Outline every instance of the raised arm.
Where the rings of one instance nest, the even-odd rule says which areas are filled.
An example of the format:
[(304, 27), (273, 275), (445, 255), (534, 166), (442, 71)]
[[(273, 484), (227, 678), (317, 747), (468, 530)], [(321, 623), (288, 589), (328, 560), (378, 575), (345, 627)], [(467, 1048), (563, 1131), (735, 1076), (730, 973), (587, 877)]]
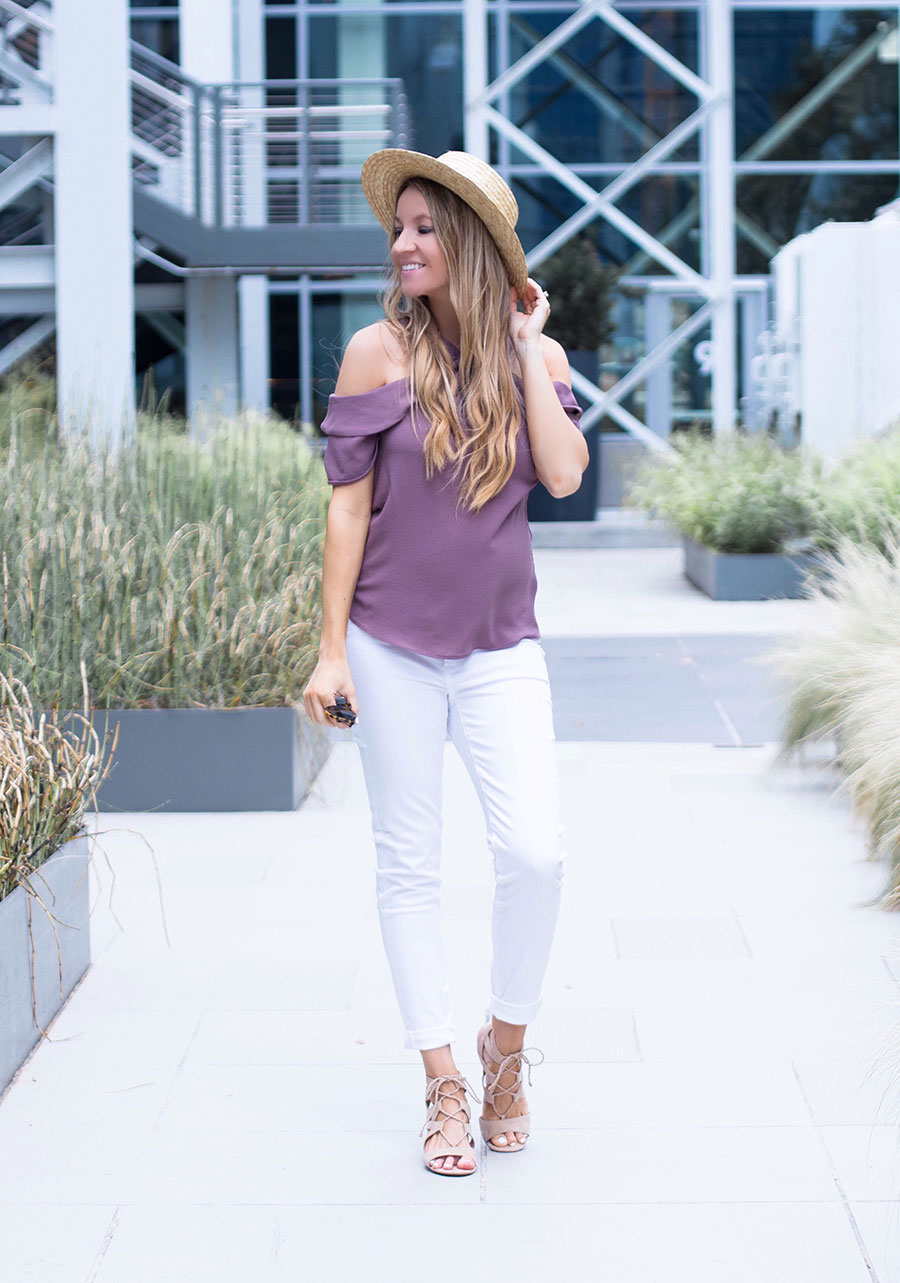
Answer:
[(553, 381), (563, 382), (570, 386), (569, 362), (561, 345), (541, 333), (550, 310), (542, 290), (529, 278), (527, 294), (523, 300), (524, 312), (516, 312), (513, 299), (510, 327), (520, 365), (525, 399), (525, 412), (530, 446), (537, 476), (552, 496), (562, 498), (577, 491), (589, 460), (588, 447), (582, 434), (561, 405)]

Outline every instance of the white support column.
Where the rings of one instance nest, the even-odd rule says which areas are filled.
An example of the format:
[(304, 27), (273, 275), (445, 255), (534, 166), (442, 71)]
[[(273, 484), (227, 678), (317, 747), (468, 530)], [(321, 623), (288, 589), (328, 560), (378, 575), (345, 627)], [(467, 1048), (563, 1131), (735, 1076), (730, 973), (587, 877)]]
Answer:
[(705, 215), (709, 252), (709, 272), (716, 300), (711, 326), (713, 351), (712, 386), (713, 431), (724, 434), (734, 431), (736, 416), (736, 328), (734, 286), (735, 264), (735, 219), (733, 97), (733, 29), (731, 0), (707, 0), (706, 73), (715, 95), (709, 118), (708, 129)]
[[(185, 296), (186, 344), (185, 355), (187, 414), (193, 418), (199, 407), (231, 415), (238, 409), (240, 359), (238, 317), (238, 276), (196, 276), (187, 280)], [(218, 0), (180, 0), (179, 14), (180, 24), (181, 64), (187, 75), (207, 84), (228, 83), (235, 79), (235, 32), (231, 4)]]
[(187, 413), (192, 418), (200, 406), (227, 415), (236, 413), (238, 401), (238, 358), (237, 279), (229, 276), (196, 276), (186, 280), (186, 326), (187, 334), (186, 357)]
[[(272, 406), (269, 381), (271, 360), (270, 342), (268, 278), (263, 275), (244, 275), (238, 281), (239, 367), (239, 403), (250, 409), (266, 411)], [(236, 26), (236, 37), (234, 79), (246, 82), (257, 82), (265, 79), (263, 0), (232, 0)], [(266, 220), (266, 189), (263, 147), (250, 150), (245, 178), (245, 216), (249, 224), (264, 224)], [(264, 91), (245, 91), (244, 101), (249, 105), (263, 106)]]
[(234, 80), (234, 32), (231, 7), (220, 0), (179, 0), (181, 65), (186, 74), (203, 83), (226, 83)]
[(483, 109), (483, 95), (488, 83), (487, 36), (487, 17), (485, 0), (465, 0), (463, 19), (463, 47), (465, 119), (464, 123), (465, 151), (484, 160), (489, 160), (489, 142), (487, 117)]
[(237, 24), (237, 44), (235, 50), (235, 64), (234, 79), (242, 81), (257, 81), (265, 78), (263, 0), (233, 0), (233, 7), (236, 11), (235, 19)]
[(89, 431), (92, 441), (118, 437), (122, 424), (130, 435), (134, 412), (134, 298), (127, 0), (83, 0), (55, 5), (56, 92), (55, 201), (58, 391), (63, 432)]
[(239, 401), (245, 408), (267, 412), (271, 404), (269, 381), (270, 353), (268, 277), (260, 275), (244, 275), (238, 281), (238, 310), (240, 341), (240, 380)]

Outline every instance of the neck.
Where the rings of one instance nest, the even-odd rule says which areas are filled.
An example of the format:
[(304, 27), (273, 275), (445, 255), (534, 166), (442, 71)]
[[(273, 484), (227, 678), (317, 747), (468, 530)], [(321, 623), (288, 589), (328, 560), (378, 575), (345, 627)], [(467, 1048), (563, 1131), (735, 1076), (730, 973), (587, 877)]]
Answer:
[(442, 336), (455, 346), (459, 347), (461, 336), (461, 326), (455, 310), (447, 294), (443, 290), (438, 294), (429, 296), (428, 305)]

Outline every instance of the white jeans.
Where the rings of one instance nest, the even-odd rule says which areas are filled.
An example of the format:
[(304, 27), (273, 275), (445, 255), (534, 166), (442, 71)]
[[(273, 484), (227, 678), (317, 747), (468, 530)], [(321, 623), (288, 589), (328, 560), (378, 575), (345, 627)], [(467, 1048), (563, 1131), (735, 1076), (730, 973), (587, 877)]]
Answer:
[(361, 710), (354, 734), (359, 744), (370, 804), (377, 857), (376, 892), (382, 935), (402, 1018), (407, 1048), (428, 1049), (447, 1045), (455, 1038), (441, 936), (439, 895), (442, 824), (441, 809), (444, 747), (448, 732), (470, 773), (483, 808), (495, 875), (492, 928), (491, 1013), (506, 1022), (525, 1025), (535, 1017), (557, 919), (563, 866), (550, 690), (543, 652), (538, 642), (528, 639), (504, 650), (475, 652), (462, 659), (438, 660), (380, 642), (350, 622), (348, 630), (348, 658)]

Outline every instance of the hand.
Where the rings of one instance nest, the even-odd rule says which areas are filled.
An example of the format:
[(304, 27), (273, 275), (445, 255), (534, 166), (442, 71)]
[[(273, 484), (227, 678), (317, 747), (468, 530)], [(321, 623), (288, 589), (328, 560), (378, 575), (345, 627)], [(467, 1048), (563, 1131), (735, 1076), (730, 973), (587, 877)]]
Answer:
[(525, 292), (521, 299), (524, 311), (518, 311), (516, 293), (511, 289), (510, 308), (510, 335), (519, 351), (538, 342), (550, 312), (549, 297), (533, 279), (528, 278)]
[(344, 694), (353, 712), (359, 713), (354, 685), (346, 660), (324, 660), (320, 659), (303, 693), (303, 700), (306, 713), (310, 721), (323, 725), (335, 725), (325, 714), (325, 707), (334, 704), (336, 694)]

